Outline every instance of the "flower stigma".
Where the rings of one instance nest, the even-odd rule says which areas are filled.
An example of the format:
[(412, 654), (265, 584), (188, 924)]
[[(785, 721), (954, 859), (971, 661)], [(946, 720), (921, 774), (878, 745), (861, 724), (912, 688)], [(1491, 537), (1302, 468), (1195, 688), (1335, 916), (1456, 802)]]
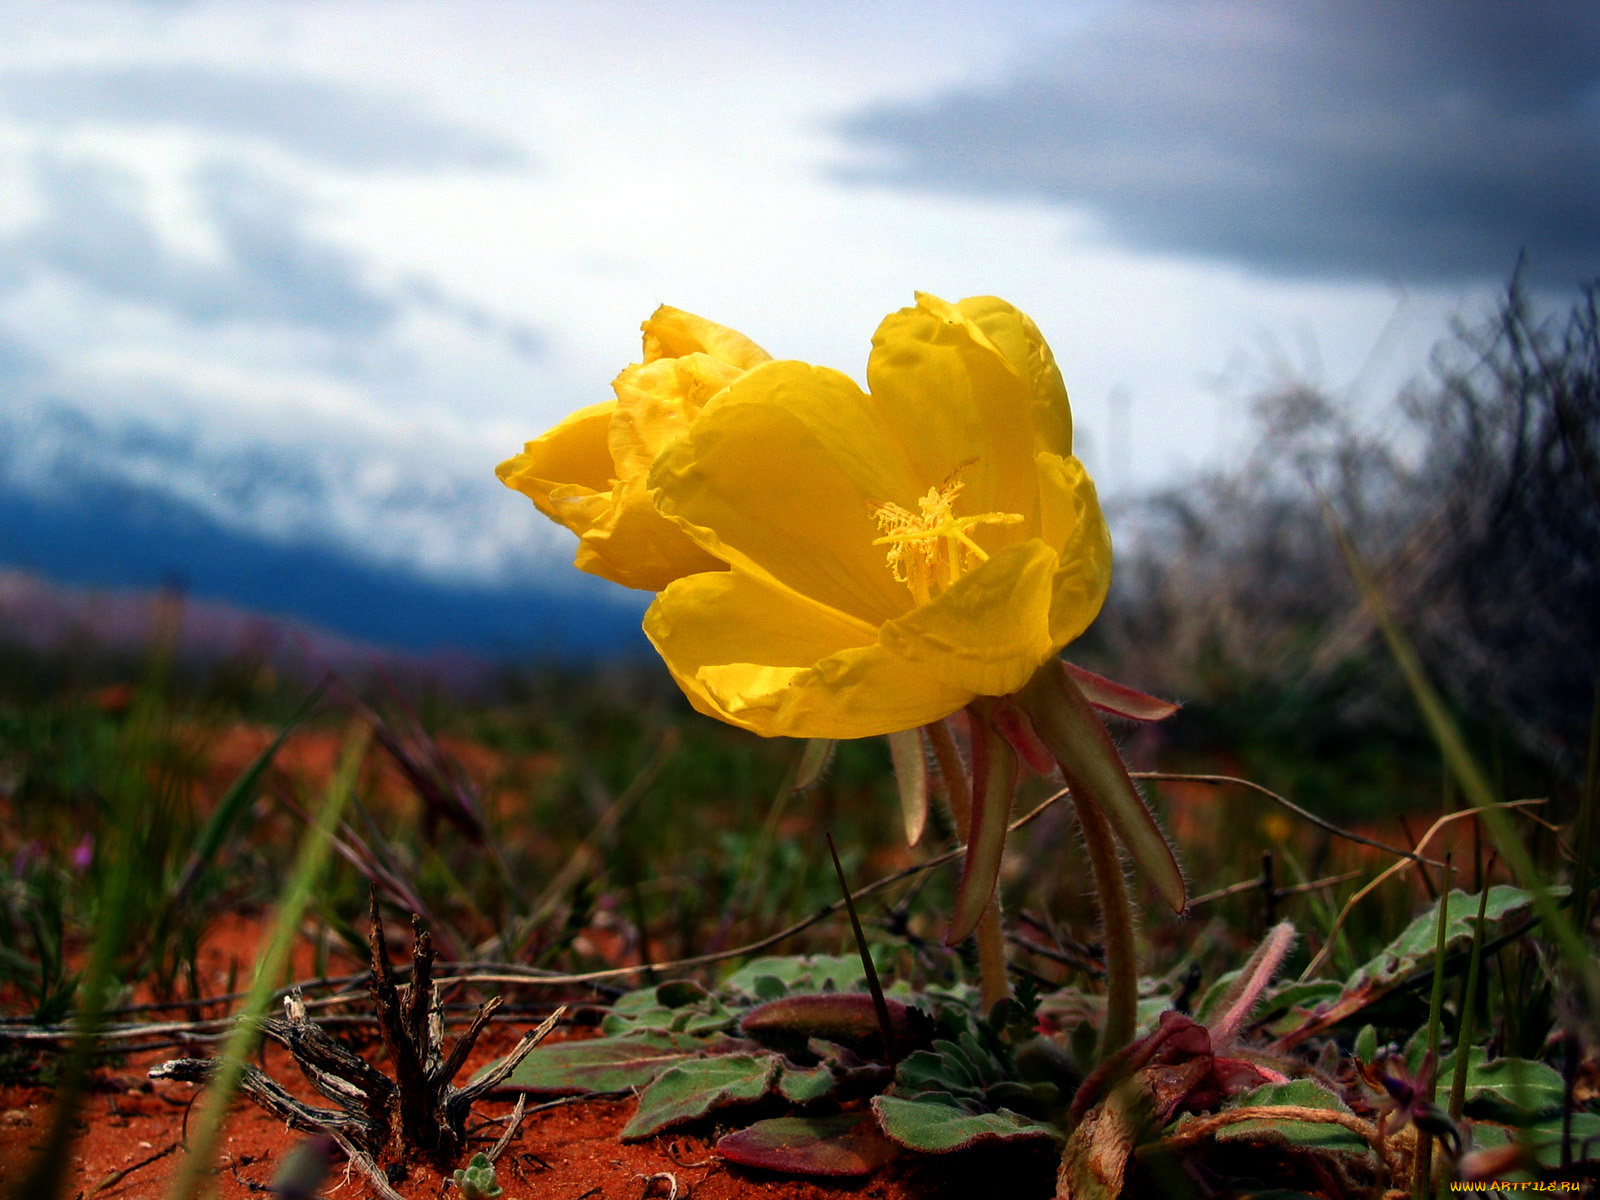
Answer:
[(887, 563), (896, 581), (906, 584), (918, 604), (924, 604), (954, 584), (967, 571), (990, 557), (973, 539), (967, 531), (982, 525), (1009, 525), (1024, 521), (1020, 514), (997, 512), (957, 517), (953, 505), (965, 486), (957, 477), (975, 459), (956, 467), (941, 485), (932, 487), (917, 500), (917, 513), (891, 501), (874, 505), (874, 516), (884, 536), (874, 539), (873, 544), (888, 546)]

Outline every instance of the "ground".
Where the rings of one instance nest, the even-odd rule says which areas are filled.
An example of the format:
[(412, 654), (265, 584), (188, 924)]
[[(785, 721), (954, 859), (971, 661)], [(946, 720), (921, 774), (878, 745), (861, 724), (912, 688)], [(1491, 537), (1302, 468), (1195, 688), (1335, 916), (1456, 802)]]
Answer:
[[(869, 1179), (823, 1183), (756, 1173), (723, 1162), (713, 1149), (718, 1130), (709, 1123), (633, 1145), (617, 1137), (633, 1112), (633, 1100), (602, 1100), (565, 1105), (530, 1114), (496, 1166), (506, 1200), (634, 1200), (675, 1195), (681, 1200), (730, 1200), (735, 1197), (804, 1200), (857, 1197), (869, 1200), (905, 1200), (991, 1193), (999, 1170), (1007, 1173), (1007, 1196), (1050, 1195), (1054, 1164), (1044, 1159), (1020, 1165), (1014, 1153), (1002, 1160), (981, 1152), (941, 1159), (899, 1160)], [(149, 1080), (148, 1068), (173, 1056), (210, 1053), (210, 1043), (190, 1049), (170, 1048), (131, 1054), (98, 1069), (80, 1120), (64, 1195), (69, 1200), (161, 1200), (182, 1153), (182, 1139), (198, 1089), (186, 1083)], [(216, 1195), (222, 1200), (244, 1200), (266, 1194), (285, 1155), (306, 1136), (243, 1099), (236, 1106), (221, 1147)], [(13, 1179), (46, 1134), (56, 1093), (48, 1085), (11, 1083), (0, 1087), (0, 1180)], [(216, 921), (201, 956), (212, 971), (253, 954), (260, 923), (230, 915)], [(507, 1052), (535, 1018), (497, 1019), (475, 1050), (462, 1077)], [(407, 1200), (459, 1195), (446, 1173), (419, 1162), (395, 1188)], [(269, 1044), (259, 1062), (272, 1077), (306, 1099), (321, 1103), (305, 1084), (286, 1051)], [(322, 1195), (355, 1199), (372, 1193), (365, 1180), (339, 1163), (322, 1186)], [(486, 1099), (475, 1110), (469, 1128), (512, 1111), (514, 1096)], [(498, 1137), (503, 1125), (493, 1124), (481, 1131), (483, 1150)], [(381, 1064), (382, 1052), (375, 1039), (366, 1057)]]

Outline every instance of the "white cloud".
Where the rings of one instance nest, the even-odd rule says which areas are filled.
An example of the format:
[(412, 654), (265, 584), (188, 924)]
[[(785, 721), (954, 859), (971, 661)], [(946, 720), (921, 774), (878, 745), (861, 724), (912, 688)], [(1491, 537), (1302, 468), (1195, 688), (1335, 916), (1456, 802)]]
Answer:
[[(126, 469), (238, 525), (325, 538), (389, 561), (489, 577), (567, 555), (562, 540), (492, 478), (493, 465), (572, 408), (606, 397), (614, 373), (638, 355), (638, 322), (665, 301), (740, 327), (775, 353), (828, 363), (861, 378), (874, 325), (919, 288), (950, 296), (999, 293), (1033, 313), (1056, 349), (1096, 463), (1111, 486), (1170, 482), (1174, 472), (1227, 455), (1244, 430), (1234, 396), (1265, 339), (1289, 346), (1314, 333), (1327, 383), (1351, 380), (1399, 310), (1401, 328), (1368, 392), (1379, 398), (1423, 363), (1426, 347), (1471, 290), (1262, 280), (1235, 268), (1117, 247), (1095, 226), (1028, 199), (916, 195), (884, 186), (840, 188), (828, 172), (849, 151), (834, 131), (841, 116), (870, 103), (924, 101), (955, 85), (997, 84), (1040, 39), (1072, 35), (1109, 6), (996, 5), (923, 4), (911, 21), (902, 5), (480, 4), (211, 4), (162, 8), (95, 6), (39, 22), (27, 6), (0, 7), (1, 68), (13, 69), (0, 113), (0, 196), (23, 197), (0, 210), (0, 349), (36, 415), (75, 407), (126, 448), (154, 430), (176, 451), (130, 453)], [(1132, 404), (1126, 452), (1113, 453), (1113, 392)]]

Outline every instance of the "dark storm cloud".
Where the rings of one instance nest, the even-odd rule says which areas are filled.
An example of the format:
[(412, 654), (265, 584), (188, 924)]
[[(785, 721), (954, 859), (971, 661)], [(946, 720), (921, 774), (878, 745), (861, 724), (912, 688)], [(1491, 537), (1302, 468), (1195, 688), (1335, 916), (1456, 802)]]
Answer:
[(314, 79), (229, 72), (201, 66), (136, 66), (12, 72), (0, 89), (5, 107), (16, 117), (38, 124), (61, 127), (86, 124), (178, 126), (269, 142), (299, 155), (346, 168), (421, 170), (518, 166), (525, 160), (521, 150), (507, 142), (434, 118), (402, 98), (374, 95)]
[(1092, 213), (1119, 240), (1145, 250), (1217, 258), (1276, 274), (1437, 281), (1503, 277), (1524, 249), (1535, 275), (1565, 286), (1600, 273), (1600, 4), (1488, 0), (1294, 3), (1166, 0), (1111, 9), (1098, 25), (1042, 54), (995, 87), (946, 94), (926, 103), (882, 106), (855, 114), (843, 126), (848, 138), (883, 155), (872, 165), (841, 172), (846, 178), (990, 195), (1035, 197)]

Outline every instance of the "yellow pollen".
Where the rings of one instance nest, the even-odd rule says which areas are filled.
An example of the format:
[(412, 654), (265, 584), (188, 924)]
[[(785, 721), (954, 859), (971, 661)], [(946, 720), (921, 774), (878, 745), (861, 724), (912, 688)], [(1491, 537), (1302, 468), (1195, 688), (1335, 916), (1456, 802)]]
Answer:
[(875, 520), (885, 535), (874, 540), (873, 544), (888, 546), (887, 563), (896, 580), (907, 585), (918, 604), (925, 603), (954, 584), (967, 571), (990, 557), (973, 539), (967, 531), (981, 525), (1008, 525), (1022, 522), (1022, 515), (998, 512), (959, 517), (954, 514), (954, 504), (965, 485), (956, 479), (963, 467), (958, 467), (941, 486), (931, 487), (917, 502), (917, 513), (890, 501), (874, 506)]

